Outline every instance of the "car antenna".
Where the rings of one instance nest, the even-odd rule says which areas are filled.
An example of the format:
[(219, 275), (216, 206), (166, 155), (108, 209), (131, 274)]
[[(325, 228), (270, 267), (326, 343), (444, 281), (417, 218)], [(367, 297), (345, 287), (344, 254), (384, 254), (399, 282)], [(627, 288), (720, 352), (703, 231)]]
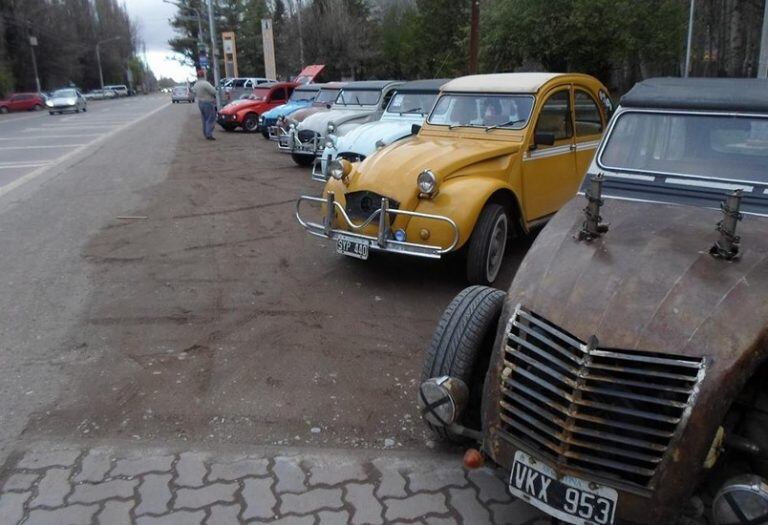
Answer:
[(608, 231), (609, 224), (601, 222), (600, 209), (603, 204), (602, 195), (602, 187), (604, 180), (604, 176), (601, 172), (590, 176), (590, 185), (585, 194), (588, 203), (584, 210), (586, 219), (582, 224), (581, 228), (575, 237), (578, 240), (590, 241), (600, 236), (604, 233)]
[(733, 260), (739, 257), (740, 238), (736, 233), (736, 228), (738, 223), (743, 217), (740, 211), (742, 196), (742, 189), (737, 189), (727, 195), (726, 200), (720, 204), (723, 216), (723, 220), (719, 221), (716, 228), (720, 233), (720, 237), (708, 251), (713, 257), (728, 260)]

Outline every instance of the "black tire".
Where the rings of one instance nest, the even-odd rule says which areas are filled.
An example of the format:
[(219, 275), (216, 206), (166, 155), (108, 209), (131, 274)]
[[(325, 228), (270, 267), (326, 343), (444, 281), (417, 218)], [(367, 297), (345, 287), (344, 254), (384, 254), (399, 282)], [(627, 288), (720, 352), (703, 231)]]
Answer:
[(34, 111), (40, 111), (44, 109), (42, 105), (40, 104), (36, 104), (33, 108)]
[(292, 152), (291, 156), (294, 162), (298, 165), (304, 167), (308, 167), (312, 166), (315, 160), (315, 157), (311, 155), (305, 155), (293, 153)]
[(503, 258), (510, 231), (510, 214), (504, 206), (496, 203), (489, 203), (483, 209), (473, 231), (467, 248), (466, 261), (466, 276), (469, 284), (490, 285), (495, 281), (503, 263)]
[[(468, 428), (482, 431), (482, 419), (481, 410), (484, 380), (487, 372), (492, 352), (497, 326), (506, 294), (500, 290), (484, 286), (472, 286), (465, 289), (456, 296), (444, 311), (438, 323), (427, 351), (421, 377), (422, 382), (434, 377), (448, 376), (462, 380), (469, 387), (469, 399), (465, 410), (459, 423)], [(467, 443), (467, 438), (452, 434), (444, 427), (436, 427), (426, 422), (429, 428), (440, 437), (456, 443)]]
[(249, 113), (244, 117), (242, 124), (243, 129), (248, 132), (254, 132), (258, 130), (258, 115), (254, 113)]
[(82, 111), (85, 112), (87, 112), (87, 106), (84, 106)]
[(7, 114), (9, 111), (8, 107), (4, 106), (0, 106), (0, 114)]
[(269, 134), (268, 130), (261, 130), (261, 132), (262, 136), (266, 139), (269, 139)]

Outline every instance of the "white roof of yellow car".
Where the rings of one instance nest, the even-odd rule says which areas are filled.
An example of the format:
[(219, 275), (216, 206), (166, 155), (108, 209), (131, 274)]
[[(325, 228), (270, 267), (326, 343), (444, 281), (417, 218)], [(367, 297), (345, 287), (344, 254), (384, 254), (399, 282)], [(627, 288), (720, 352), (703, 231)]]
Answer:
[(490, 92), (513, 93), (536, 93), (547, 82), (564, 74), (558, 73), (524, 72), (526, 73), (504, 73), (473, 75), (456, 78), (442, 86), (442, 91), (455, 92)]

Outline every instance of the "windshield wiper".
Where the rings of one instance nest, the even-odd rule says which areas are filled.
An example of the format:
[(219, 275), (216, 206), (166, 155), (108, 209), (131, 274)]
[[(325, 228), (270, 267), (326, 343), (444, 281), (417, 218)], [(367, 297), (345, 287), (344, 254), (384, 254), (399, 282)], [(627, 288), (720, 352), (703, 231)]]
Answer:
[(476, 127), (471, 124), (467, 123), (465, 124), (460, 123), (456, 124), (452, 124), (448, 125), (448, 129), (451, 130), (457, 127)]
[(398, 114), (402, 115), (404, 114), (416, 112), (416, 111), (420, 112), (424, 111), (422, 107), (416, 107), (405, 111), (402, 111)]
[(516, 124), (525, 122), (527, 120), (525, 119), (518, 119), (510, 121), (504, 123), (485, 127), (485, 131), (486, 133), (492, 130), (502, 128), (500, 127), (512, 126)]

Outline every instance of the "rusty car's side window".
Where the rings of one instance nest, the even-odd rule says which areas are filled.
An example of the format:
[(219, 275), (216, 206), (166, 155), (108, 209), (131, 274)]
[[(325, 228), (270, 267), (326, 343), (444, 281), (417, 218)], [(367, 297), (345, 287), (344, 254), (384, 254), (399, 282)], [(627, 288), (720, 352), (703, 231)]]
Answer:
[(566, 89), (551, 95), (543, 105), (540, 112), (535, 132), (538, 133), (553, 133), (556, 141), (571, 138), (573, 135), (571, 116), (570, 91)]
[(591, 95), (584, 91), (576, 89), (574, 97), (575, 123), (576, 136), (596, 135), (602, 133), (603, 129), (603, 121), (599, 107)]

